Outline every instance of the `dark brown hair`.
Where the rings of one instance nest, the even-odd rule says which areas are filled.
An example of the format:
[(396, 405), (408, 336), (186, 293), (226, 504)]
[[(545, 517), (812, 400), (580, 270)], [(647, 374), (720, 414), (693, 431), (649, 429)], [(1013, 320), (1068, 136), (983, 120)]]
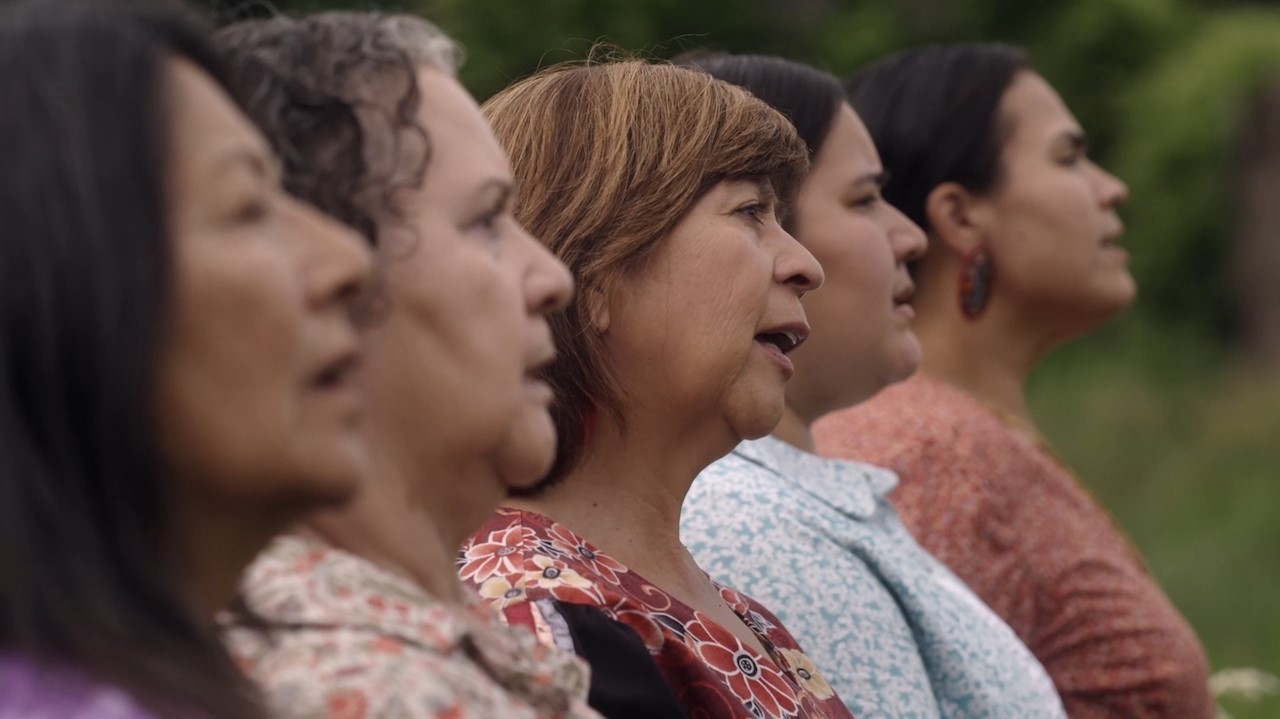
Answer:
[(174, 280), (167, 196), (171, 125), (167, 96), (174, 58), (181, 58), (224, 87), (226, 78), (203, 25), (173, 3), (52, 0), (28, 0), (0, 5), (0, 158), (0, 414), (0, 651), (24, 662), (45, 663), (120, 687), (157, 716), (248, 719), (262, 715), (253, 687), (239, 672), (213, 630), (213, 617), (194, 617), (184, 595), (189, 571), (174, 555), (170, 491), (155, 438), (154, 386)]

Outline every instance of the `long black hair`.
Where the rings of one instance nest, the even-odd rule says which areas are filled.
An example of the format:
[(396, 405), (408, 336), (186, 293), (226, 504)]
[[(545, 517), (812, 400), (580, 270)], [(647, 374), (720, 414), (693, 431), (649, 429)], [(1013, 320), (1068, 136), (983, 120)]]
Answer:
[(22, 0), (0, 7), (0, 304), (0, 652), (73, 669), (121, 687), (159, 714), (237, 718), (260, 714), (250, 690), (217, 640), (210, 619), (192, 617), (180, 595), (180, 583), (165, 513), (168, 499), (155, 444), (154, 383), (173, 276), (165, 187), (167, 148), (166, 73), (172, 58), (185, 58), (225, 85), (224, 75), (202, 27), (176, 6), (107, 0)]
[(999, 109), (1004, 94), (1019, 73), (1030, 68), (1026, 56), (1019, 49), (999, 43), (969, 43), (911, 49), (884, 58), (858, 71), (844, 85), (850, 102), (864, 122), (892, 179), (884, 189), (884, 197), (922, 228), (930, 229), (924, 209), (928, 196), (940, 183), (955, 182), (977, 194), (993, 191), (1001, 177), (1001, 149), (1011, 129), (1002, 124)]
[(742, 87), (790, 119), (807, 148), (811, 162), (823, 145), (838, 112), (845, 100), (840, 81), (833, 75), (805, 64), (774, 56), (718, 53), (696, 54), (690, 53), (673, 58), (674, 63), (700, 69), (718, 79)]

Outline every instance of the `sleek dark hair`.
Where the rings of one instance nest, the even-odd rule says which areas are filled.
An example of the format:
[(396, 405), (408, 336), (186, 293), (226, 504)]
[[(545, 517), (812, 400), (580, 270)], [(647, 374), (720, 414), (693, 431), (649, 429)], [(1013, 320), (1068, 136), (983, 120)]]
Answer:
[(430, 158), (430, 140), (417, 118), (421, 100), (416, 73), (423, 65), (453, 74), (460, 61), (460, 50), (442, 31), (423, 19), (409, 15), (360, 12), (327, 12), (297, 19), (282, 17), (238, 22), (219, 31), (214, 39), (229, 66), (232, 88), (283, 162), (285, 190), (358, 231), (375, 247), (387, 223), (400, 216), (394, 200), (396, 190), (421, 186)]
[(999, 115), (1001, 99), (1019, 72), (1030, 69), (1025, 54), (1012, 46), (992, 43), (931, 46), (899, 52), (863, 68), (847, 81), (845, 87), (849, 101), (864, 122), (892, 179), (884, 189), (884, 197), (921, 227), (930, 230), (925, 213), (925, 202), (935, 186), (953, 181), (978, 194), (994, 190), (1001, 179), (1000, 151), (1011, 130)]
[(0, 268), (0, 652), (74, 669), (130, 692), (138, 701), (161, 714), (234, 718), (260, 715), (251, 690), (215, 636), (212, 619), (193, 618), (181, 597), (180, 572), (165, 514), (168, 500), (155, 438), (154, 385), (173, 277), (165, 182), (168, 136), (165, 75), (172, 57), (185, 58), (219, 81), (223, 73), (200, 25), (175, 6), (109, 0), (22, 0), (0, 7)]
[(839, 79), (833, 75), (804, 64), (773, 56), (714, 53), (709, 54), (687, 53), (672, 59), (676, 64), (701, 69), (716, 78), (744, 88), (788, 118), (807, 147), (810, 160), (814, 159), (824, 143), (836, 116), (845, 98)]

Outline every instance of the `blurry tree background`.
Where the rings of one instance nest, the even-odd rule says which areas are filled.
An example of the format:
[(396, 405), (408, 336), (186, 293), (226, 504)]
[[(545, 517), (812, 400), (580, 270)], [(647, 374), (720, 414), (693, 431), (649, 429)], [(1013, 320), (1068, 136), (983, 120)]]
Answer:
[[(279, 0), (214, 0), (224, 19), (329, 8), (408, 10), (434, 19), (467, 48), (462, 81), (481, 99), (543, 65), (583, 58), (596, 40), (663, 58), (694, 48), (780, 54), (845, 76), (880, 55), (921, 43), (1000, 40), (1024, 46), (1038, 70), (1061, 92), (1090, 134), (1093, 156), (1131, 184), (1131, 199), (1122, 212), (1142, 298), (1127, 315), (1055, 354), (1033, 378), (1032, 405), (1043, 429), (1144, 551), (1150, 566), (1206, 643), (1214, 669), (1250, 665), (1280, 675), (1280, 0), (1248, 2), (1219, 0)], [(1222, 702), (1236, 718), (1280, 716), (1280, 696), (1256, 702)]]

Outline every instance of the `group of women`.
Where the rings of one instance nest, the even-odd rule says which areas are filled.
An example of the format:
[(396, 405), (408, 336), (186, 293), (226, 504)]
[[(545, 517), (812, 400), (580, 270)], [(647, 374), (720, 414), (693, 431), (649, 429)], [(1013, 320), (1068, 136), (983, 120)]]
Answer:
[(539, 70), (478, 106), (455, 79), (460, 49), (436, 26), (404, 14), (336, 13), (238, 23), (213, 33), (174, 5), (117, 0), (16, 0), (0, 9), (0, 601), (0, 717), (87, 719), (358, 717), (1169, 717), (1212, 717), (1203, 650), (1122, 535), (1035, 429), (1022, 397), (1026, 376), (1047, 352), (1125, 308), (1136, 293), (1119, 240), (1125, 186), (1088, 159), (1084, 133), (1056, 93), (1017, 50), (995, 44), (918, 48), (875, 62), (848, 81), (779, 57), (719, 55), (577, 64)]

